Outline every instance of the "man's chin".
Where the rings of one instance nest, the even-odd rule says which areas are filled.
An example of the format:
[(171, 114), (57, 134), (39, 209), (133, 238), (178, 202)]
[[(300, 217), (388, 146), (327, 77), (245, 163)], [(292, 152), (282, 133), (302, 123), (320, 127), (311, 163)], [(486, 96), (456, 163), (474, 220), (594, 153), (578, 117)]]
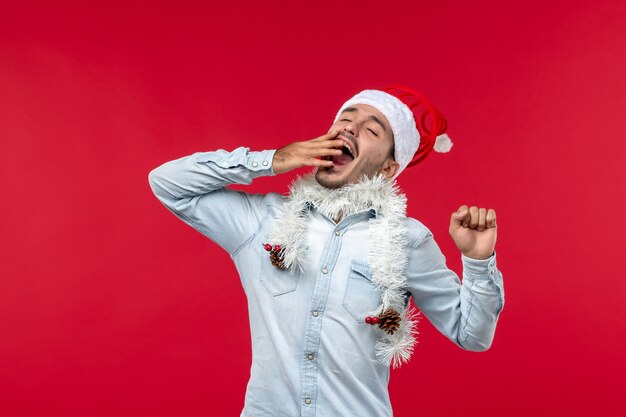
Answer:
[(316, 172), (315, 177), (318, 183), (323, 186), (327, 188), (333, 188), (331, 189), (339, 188), (351, 182), (351, 176), (348, 171), (338, 170), (334, 167), (328, 168), (319, 167)]

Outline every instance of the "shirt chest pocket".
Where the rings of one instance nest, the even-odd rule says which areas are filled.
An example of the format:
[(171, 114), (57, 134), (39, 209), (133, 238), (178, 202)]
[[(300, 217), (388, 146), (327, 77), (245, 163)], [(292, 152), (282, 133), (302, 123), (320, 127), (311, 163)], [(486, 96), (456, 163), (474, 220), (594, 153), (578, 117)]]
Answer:
[(378, 308), (382, 300), (382, 291), (376, 288), (371, 281), (372, 273), (371, 268), (365, 263), (357, 261), (352, 261), (347, 279), (346, 288), (342, 304), (349, 314), (358, 322), (363, 323), (366, 316)]
[(273, 296), (280, 296), (295, 291), (297, 287), (298, 283), (301, 278), (301, 274), (292, 274), (288, 271), (277, 267), (272, 264), (270, 257), (270, 252), (263, 250), (261, 251), (260, 270), (260, 274), (259, 279), (263, 287)]

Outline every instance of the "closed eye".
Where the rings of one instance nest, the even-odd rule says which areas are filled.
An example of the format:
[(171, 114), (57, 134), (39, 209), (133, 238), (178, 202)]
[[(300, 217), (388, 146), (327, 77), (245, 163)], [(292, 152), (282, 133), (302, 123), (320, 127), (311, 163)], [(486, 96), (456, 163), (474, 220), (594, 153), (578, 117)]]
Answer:
[[(369, 130), (374, 136), (378, 137), (378, 134), (371, 129), (369, 128), (366, 130)], [(340, 119), (340, 121), (344, 121), (351, 122), (349, 121), (351, 120), (343, 118), (345, 119)]]

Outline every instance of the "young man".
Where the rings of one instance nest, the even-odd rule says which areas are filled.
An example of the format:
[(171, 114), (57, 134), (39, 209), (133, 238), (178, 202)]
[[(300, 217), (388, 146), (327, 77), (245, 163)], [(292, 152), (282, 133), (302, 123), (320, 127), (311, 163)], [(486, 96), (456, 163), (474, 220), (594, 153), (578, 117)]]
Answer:
[[(447, 121), (427, 99), (415, 91), (401, 86), (392, 86), (382, 90), (363, 90), (342, 105), (328, 133), (311, 140), (292, 143), (278, 150), (252, 151), (244, 146), (230, 151), (199, 152), (165, 163), (148, 174), (153, 193), (175, 215), (226, 250), (234, 261), (247, 297), (252, 341), (252, 367), (241, 417), (279, 416), (356, 417), (392, 416), (388, 387), (390, 369), (407, 361), (413, 352), (418, 315), (423, 313), (437, 329), (462, 349), (479, 352), (489, 349), (504, 302), (503, 276), (496, 266), (496, 223), (495, 210), (464, 205), (451, 214), (449, 233), (461, 252), (464, 282), (446, 266), (445, 259), (429, 229), (419, 221), (406, 216), (406, 197), (398, 191), (394, 179), (406, 168), (422, 160), (432, 149), (445, 153), (452, 144), (444, 133)], [(252, 194), (226, 188), (230, 184), (250, 184), (255, 177), (280, 174), (305, 166), (315, 167), (311, 173), (294, 181), (287, 197), (276, 193)], [(425, 115), (430, 116), (430, 128), (424, 127)], [(410, 296), (421, 313), (410, 307)]]

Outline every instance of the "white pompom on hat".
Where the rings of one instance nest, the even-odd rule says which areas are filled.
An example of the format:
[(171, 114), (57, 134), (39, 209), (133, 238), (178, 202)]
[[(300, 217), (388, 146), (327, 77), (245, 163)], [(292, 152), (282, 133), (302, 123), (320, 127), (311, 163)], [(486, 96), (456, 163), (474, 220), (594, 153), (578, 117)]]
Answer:
[(395, 178), (406, 168), (421, 162), (433, 149), (440, 153), (448, 152), (452, 148), (452, 143), (448, 135), (444, 133), (447, 127), (447, 121), (428, 99), (420, 93), (407, 87), (396, 84), (386, 87), (382, 90), (368, 89), (358, 93), (343, 104), (335, 117), (336, 122), (343, 110), (352, 105), (359, 104), (369, 105), (377, 109), (385, 116), (391, 127), (394, 135), (394, 158), (400, 166), (394, 177)]

